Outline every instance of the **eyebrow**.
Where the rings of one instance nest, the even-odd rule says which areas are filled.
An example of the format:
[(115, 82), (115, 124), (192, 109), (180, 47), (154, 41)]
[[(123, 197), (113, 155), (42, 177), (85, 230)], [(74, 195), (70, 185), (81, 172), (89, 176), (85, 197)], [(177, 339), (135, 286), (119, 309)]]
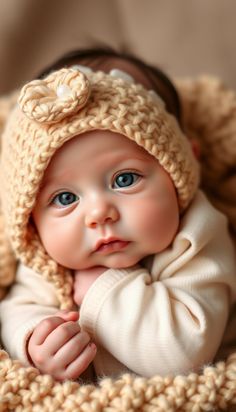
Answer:
[[(124, 155), (124, 154), (118, 156), (116, 155), (117, 160), (116, 163), (118, 164), (129, 160), (132, 161), (137, 160), (141, 162), (146, 163), (150, 162), (150, 159), (148, 155), (149, 154), (148, 152), (143, 154), (145, 155), (143, 156), (139, 156), (138, 154), (133, 156), (128, 155)], [(152, 156), (155, 161), (156, 159), (150, 154), (151, 158)]]
[(55, 175), (51, 177), (43, 179), (40, 184), (39, 189), (39, 191), (41, 191), (45, 189), (47, 187), (49, 187), (53, 185), (55, 181), (59, 181), (63, 179), (63, 174), (59, 175)]

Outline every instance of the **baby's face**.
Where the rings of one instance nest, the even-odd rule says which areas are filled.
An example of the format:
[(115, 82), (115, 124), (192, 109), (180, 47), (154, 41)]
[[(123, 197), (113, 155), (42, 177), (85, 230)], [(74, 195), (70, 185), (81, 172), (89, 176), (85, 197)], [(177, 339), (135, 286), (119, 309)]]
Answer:
[(98, 266), (103, 266), (111, 268), (124, 268), (132, 266), (146, 256), (162, 251), (170, 245), (176, 233), (179, 223), (179, 213), (176, 192), (170, 177), (154, 158), (138, 145), (122, 135), (108, 131), (92, 131), (76, 137), (63, 145), (53, 157), (46, 171), (33, 213), (33, 218), (42, 242), (49, 255), (60, 264), (71, 269), (83, 269)]

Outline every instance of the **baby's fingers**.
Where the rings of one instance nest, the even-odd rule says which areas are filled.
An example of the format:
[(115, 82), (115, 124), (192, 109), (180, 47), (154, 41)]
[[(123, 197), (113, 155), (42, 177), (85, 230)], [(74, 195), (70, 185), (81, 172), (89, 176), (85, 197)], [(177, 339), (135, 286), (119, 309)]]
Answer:
[(97, 350), (96, 345), (93, 343), (89, 343), (85, 348), (81, 354), (72, 362), (70, 363), (66, 369), (66, 373), (67, 379), (77, 379), (88, 367), (95, 357)]
[(31, 343), (35, 345), (39, 345), (43, 344), (46, 339), (51, 332), (60, 325), (65, 322), (62, 318), (58, 317), (48, 317), (40, 322), (35, 328), (31, 336), (30, 341)]
[(45, 340), (45, 343), (49, 349), (51, 354), (54, 355), (75, 335), (76, 335), (80, 332), (80, 328), (77, 322), (73, 322), (69, 321), (68, 322), (64, 322), (51, 332)]
[(87, 332), (82, 331), (82, 332), (77, 333), (69, 340), (56, 352), (54, 356), (54, 360), (57, 362), (65, 365), (65, 368), (79, 356), (90, 342), (90, 337)]

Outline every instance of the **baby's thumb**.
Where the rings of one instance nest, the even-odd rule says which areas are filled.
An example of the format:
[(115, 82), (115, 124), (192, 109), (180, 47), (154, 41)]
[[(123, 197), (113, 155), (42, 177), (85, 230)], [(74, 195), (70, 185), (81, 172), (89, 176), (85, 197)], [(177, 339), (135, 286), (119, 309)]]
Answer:
[(61, 310), (56, 313), (55, 316), (57, 316), (61, 318), (66, 321), (77, 321), (79, 318), (79, 312), (77, 311)]

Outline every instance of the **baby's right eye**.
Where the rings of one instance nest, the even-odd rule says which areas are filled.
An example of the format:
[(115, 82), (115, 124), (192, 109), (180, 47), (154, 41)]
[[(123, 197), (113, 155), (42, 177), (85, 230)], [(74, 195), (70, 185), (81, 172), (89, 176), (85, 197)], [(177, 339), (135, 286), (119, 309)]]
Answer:
[(62, 192), (58, 194), (52, 199), (51, 203), (57, 206), (58, 207), (65, 207), (70, 205), (78, 201), (80, 199), (74, 193), (70, 192)]

